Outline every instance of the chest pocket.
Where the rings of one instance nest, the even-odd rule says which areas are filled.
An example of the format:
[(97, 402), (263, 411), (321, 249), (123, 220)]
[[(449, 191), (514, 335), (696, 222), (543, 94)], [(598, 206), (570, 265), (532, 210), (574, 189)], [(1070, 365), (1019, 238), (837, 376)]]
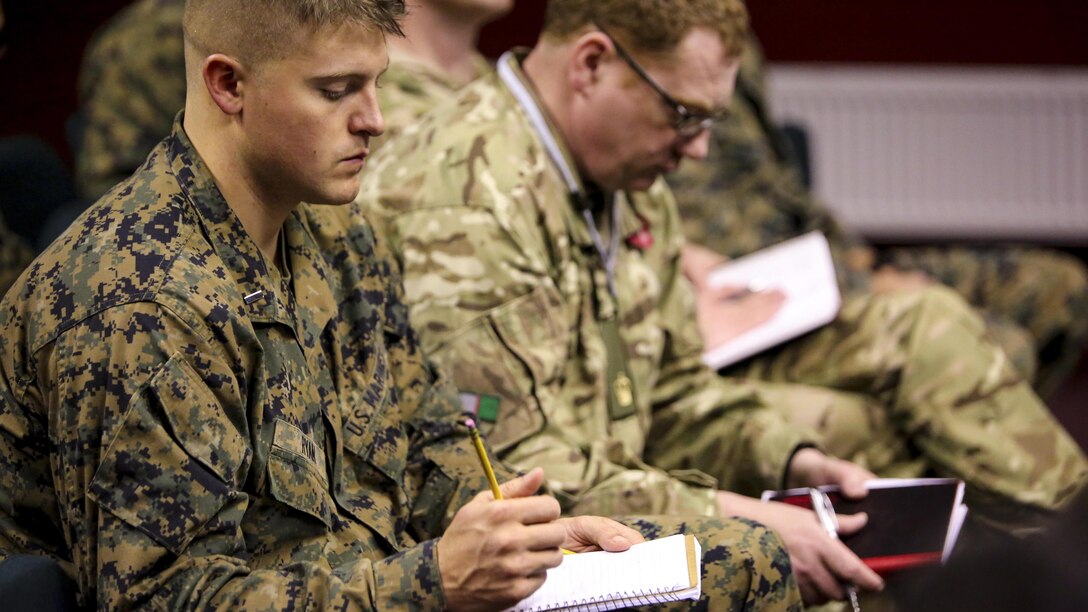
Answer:
[[(389, 343), (401, 337), (399, 331), (387, 325), (384, 330), (383, 344), (371, 353), (372, 364), (365, 364), (359, 375), (368, 378), (358, 386), (362, 391), (344, 399), (343, 414), (344, 451), (343, 482), (336, 488), (337, 499), (345, 509), (358, 519), (376, 530), (391, 543), (397, 542), (396, 534), (401, 530), (397, 518), (406, 515), (406, 499), (403, 480), (407, 462), (409, 443), (398, 410), (397, 393), (393, 386), (394, 381), (390, 371)], [(363, 495), (363, 490), (374, 494)]]
[(568, 358), (570, 333), (563, 324), (563, 305), (557, 289), (541, 285), (528, 294), (515, 299), (479, 318), (435, 351), (434, 358), (451, 375), (456, 386), (463, 393), (498, 398), (498, 410), (495, 420), (479, 419), (481, 428), (496, 452), (507, 449), (543, 429), (546, 419), (544, 407), (557, 403), (563, 370)]
[(327, 471), (325, 452), (313, 439), (303, 433), (299, 428), (284, 420), (276, 419), (274, 437), (269, 457), (268, 472), (270, 493), (280, 502), (320, 520), (327, 527), (331, 527), (332, 510)]

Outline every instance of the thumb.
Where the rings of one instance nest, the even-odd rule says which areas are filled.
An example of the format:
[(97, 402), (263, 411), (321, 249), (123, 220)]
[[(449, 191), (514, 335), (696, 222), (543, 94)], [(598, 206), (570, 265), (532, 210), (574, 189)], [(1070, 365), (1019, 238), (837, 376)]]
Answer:
[(537, 467), (526, 474), (500, 484), (500, 490), (505, 498), (516, 498), (532, 496), (539, 490), (543, 480), (543, 468)]
[(867, 514), (863, 512), (853, 514), (841, 514), (837, 515), (838, 525), (838, 533), (843, 536), (851, 535), (861, 530), (867, 524), (868, 518)]

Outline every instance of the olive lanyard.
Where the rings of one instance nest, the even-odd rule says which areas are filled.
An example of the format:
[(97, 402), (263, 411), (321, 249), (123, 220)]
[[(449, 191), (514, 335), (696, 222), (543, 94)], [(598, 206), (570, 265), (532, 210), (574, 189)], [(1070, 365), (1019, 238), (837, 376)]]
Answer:
[(622, 212), (612, 197), (606, 199), (610, 213), (610, 234), (607, 248), (596, 224), (588, 197), (582, 189), (574, 171), (567, 162), (536, 98), (514, 69), (518, 59), (509, 51), (500, 56), (497, 66), (498, 75), (525, 113), (553, 163), (566, 184), (571, 202), (581, 209), (595, 248), (605, 272), (607, 287), (613, 306), (608, 317), (602, 315), (598, 296), (597, 320), (607, 352), (607, 385), (610, 419), (619, 420), (634, 415), (636, 410), (634, 387), (627, 371), (626, 349), (618, 325), (618, 295), (615, 279), (615, 267), (619, 252)]

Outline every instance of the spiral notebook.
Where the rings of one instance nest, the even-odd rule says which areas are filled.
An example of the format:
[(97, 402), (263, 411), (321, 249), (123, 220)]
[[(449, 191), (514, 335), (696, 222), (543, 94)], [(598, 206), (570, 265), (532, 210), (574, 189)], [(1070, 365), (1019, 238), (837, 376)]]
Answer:
[(701, 591), (701, 547), (693, 535), (679, 534), (638, 544), (621, 553), (595, 552), (565, 555), (561, 565), (548, 571), (544, 585), (528, 598), (508, 610), (531, 612), (549, 610), (606, 610), (699, 598)]

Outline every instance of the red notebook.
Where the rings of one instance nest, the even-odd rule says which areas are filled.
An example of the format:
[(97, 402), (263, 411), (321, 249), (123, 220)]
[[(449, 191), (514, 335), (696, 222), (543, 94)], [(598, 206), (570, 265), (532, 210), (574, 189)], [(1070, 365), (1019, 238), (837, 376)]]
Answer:
[[(870, 516), (867, 525), (857, 533), (842, 537), (842, 541), (872, 569), (882, 575), (909, 568), (943, 562), (951, 552), (968, 509), (962, 502), (964, 485), (958, 479), (879, 479), (868, 482), (869, 493), (866, 498), (855, 500), (844, 499), (836, 485), (817, 487), (826, 494), (838, 514), (851, 514), (864, 511)], [(807, 508), (812, 508), (808, 487), (781, 491), (764, 491), (762, 501), (777, 501)]]

